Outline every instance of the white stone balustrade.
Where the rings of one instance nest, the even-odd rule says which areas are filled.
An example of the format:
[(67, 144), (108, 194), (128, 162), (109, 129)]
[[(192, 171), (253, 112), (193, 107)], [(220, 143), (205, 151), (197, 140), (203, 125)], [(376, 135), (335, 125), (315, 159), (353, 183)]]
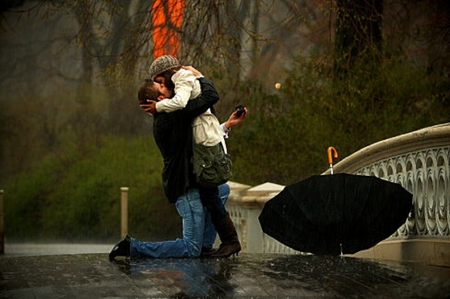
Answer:
[[(399, 183), (413, 194), (413, 209), (406, 221), (389, 240), (406, 241), (434, 238), (434, 244), (429, 248), (434, 248), (435, 254), (443, 254), (444, 263), (448, 263), (450, 253), (445, 253), (450, 247), (450, 122), (440, 125), (429, 127), (375, 143), (356, 152), (333, 166), (334, 173), (342, 172), (373, 176)], [(236, 225), (242, 241), (244, 251), (252, 253), (298, 253), (273, 239), (263, 233), (259, 224), (258, 217), (265, 202), (280, 192), (285, 186), (268, 183), (252, 187), (231, 182), (231, 192), (228, 209)], [(324, 149), (324, 159), (326, 159), (326, 149)], [(324, 174), (330, 174), (329, 168)]]

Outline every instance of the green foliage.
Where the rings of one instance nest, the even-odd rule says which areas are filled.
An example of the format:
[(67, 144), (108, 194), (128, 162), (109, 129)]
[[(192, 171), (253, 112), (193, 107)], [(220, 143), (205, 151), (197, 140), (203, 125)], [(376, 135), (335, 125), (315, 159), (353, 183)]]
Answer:
[(427, 126), (449, 121), (450, 108), (442, 105), (445, 100), (435, 88), (435, 82), (424, 70), (396, 61), (385, 61), (382, 65), (374, 66), (367, 62), (363, 65), (357, 66), (360, 71), (356, 75), (337, 80), (330, 76), (332, 67), (321, 56), (306, 58), (299, 57), (279, 91), (272, 94), (262, 91), (254, 92), (258, 88), (250, 87), (253, 83), (243, 85), (241, 93), (250, 95), (246, 102), (250, 112), (247, 120), (238, 128), (234, 129), (228, 143), (229, 150), (234, 159), (235, 173), (233, 180), (251, 185), (260, 184), (268, 181), (285, 185), (301, 180), (313, 174), (320, 174), (328, 168), (327, 148), (332, 145), (339, 151), (339, 158), (335, 162), (372, 143)]
[(149, 239), (175, 234), (175, 229), (179, 224), (179, 219), (172, 205), (168, 203), (164, 196), (161, 185), (162, 160), (154, 142), (149, 138), (114, 138), (110, 137), (103, 140), (100, 147), (85, 148), (80, 152), (77, 147), (61, 149), (62, 155), (50, 154), (25, 174), (20, 176), (5, 187), (5, 203), (7, 235), (17, 239), (32, 238), (58, 239), (74, 241), (117, 238), (120, 233), (120, 187), (125, 186), (129, 187), (129, 231), (134, 235)]

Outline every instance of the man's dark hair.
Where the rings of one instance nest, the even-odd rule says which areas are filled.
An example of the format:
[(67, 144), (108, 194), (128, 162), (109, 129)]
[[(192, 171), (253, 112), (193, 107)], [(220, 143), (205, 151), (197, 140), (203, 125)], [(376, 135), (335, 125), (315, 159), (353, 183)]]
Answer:
[(152, 100), (157, 102), (158, 98), (161, 94), (155, 87), (155, 83), (151, 80), (150, 79), (146, 79), (144, 84), (141, 87), (138, 92), (138, 99), (140, 104), (148, 104), (147, 100)]

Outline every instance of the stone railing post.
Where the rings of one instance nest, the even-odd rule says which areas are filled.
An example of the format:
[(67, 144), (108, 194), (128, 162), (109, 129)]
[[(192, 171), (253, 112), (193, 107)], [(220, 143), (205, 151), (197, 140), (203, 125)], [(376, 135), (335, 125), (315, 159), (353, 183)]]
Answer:
[(127, 233), (128, 235), (128, 192), (129, 188), (127, 187), (121, 187), (121, 236), (124, 237)]
[(4, 254), (4, 213), (4, 201), (3, 203), (4, 197), (4, 190), (0, 190), (0, 254)]
[(294, 252), (292, 250), (263, 233), (258, 219), (265, 202), (277, 195), (279, 192), (283, 190), (284, 186), (271, 183), (267, 183), (257, 186), (251, 188), (248, 186), (235, 183), (229, 183), (232, 190), (227, 207), (234, 222), (242, 244), (243, 252), (252, 253)]

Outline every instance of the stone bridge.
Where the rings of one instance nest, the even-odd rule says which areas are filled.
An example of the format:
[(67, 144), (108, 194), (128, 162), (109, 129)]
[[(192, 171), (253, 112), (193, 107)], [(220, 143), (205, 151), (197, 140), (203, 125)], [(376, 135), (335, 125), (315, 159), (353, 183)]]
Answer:
[[(390, 181), (399, 183), (406, 189), (413, 194), (413, 209), (403, 225), (392, 236), (369, 249), (356, 253), (355, 256), (398, 261), (415, 261), (435, 265), (450, 266), (450, 123), (440, 124), (381, 141), (366, 147), (340, 161), (333, 166), (334, 173), (351, 173), (361, 175), (375, 176)], [(227, 205), (241, 238), (244, 252), (251, 253), (277, 253), (302, 254), (285, 246), (262, 232), (258, 219), (265, 202), (280, 192), (285, 187), (268, 182), (258, 186), (249, 186), (230, 182), (232, 191)], [(322, 174), (330, 174), (329, 169)]]

